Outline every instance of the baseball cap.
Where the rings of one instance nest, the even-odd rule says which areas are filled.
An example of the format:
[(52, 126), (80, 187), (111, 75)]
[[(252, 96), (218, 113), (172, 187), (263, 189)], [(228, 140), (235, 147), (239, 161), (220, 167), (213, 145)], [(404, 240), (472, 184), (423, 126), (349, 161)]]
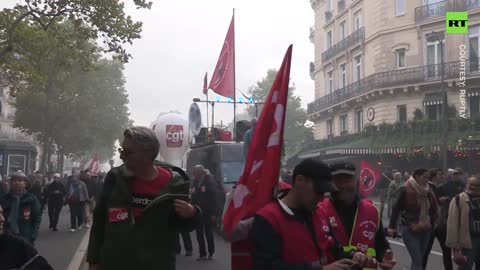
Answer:
[(345, 174), (348, 175), (355, 176), (356, 172), (356, 169), (354, 164), (350, 162), (345, 162), (341, 161), (343, 162), (338, 162), (331, 165), (331, 167), (330, 165), (332, 177), (333, 176), (341, 174)]
[(314, 188), (316, 193), (325, 193), (332, 192), (337, 190), (335, 186), (333, 185), (331, 175), (331, 171), (327, 164), (321, 161), (313, 159), (305, 159), (298, 164), (294, 169), (293, 174), (293, 178), (299, 175), (313, 179), (314, 183)]

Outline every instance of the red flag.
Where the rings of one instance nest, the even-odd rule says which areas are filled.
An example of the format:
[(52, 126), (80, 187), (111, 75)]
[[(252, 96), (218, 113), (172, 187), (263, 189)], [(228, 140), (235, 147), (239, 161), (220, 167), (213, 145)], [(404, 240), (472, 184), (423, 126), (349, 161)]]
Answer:
[(208, 74), (206, 72), (205, 74), (203, 88), (203, 94), (207, 94), (208, 90), (208, 76), (207, 78)]
[(238, 181), (230, 204), (224, 216), (223, 222), (225, 231), (229, 234), (240, 220), (252, 216), (271, 199), (273, 188), (277, 185), (280, 171), (280, 162), (282, 149), (285, 115), (285, 110), (287, 105), (291, 58), (292, 52), (292, 46), (290, 46), (287, 51), (281, 67), (276, 77), (265, 103), (260, 117), (257, 123), (250, 145), (243, 173)]
[(230, 25), (219, 57), (213, 74), (210, 81), (209, 89), (211, 89), (218, 94), (227, 97), (234, 97), (234, 49), (234, 17), (233, 17)]
[(95, 153), (92, 160), (91, 159), (90, 163), (88, 167), (88, 170), (94, 175), (98, 173), (99, 165), (99, 160), (98, 155), (99, 154)]
[(361, 161), (360, 170), (359, 193), (361, 197), (366, 198), (369, 196), (378, 181), (379, 181), (382, 174), (378, 169), (373, 166), (368, 162), (364, 160)]

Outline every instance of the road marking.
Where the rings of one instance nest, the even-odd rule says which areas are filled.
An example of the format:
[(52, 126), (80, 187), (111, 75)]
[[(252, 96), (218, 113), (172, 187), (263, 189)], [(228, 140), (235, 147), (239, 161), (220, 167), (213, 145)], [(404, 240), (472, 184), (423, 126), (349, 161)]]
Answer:
[(90, 229), (88, 229), (83, 238), (71, 261), (69, 266), (68, 266), (67, 270), (80, 270), (83, 266), (86, 255), (86, 253), (88, 246), (89, 237), (90, 233)]
[[(389, 243), (404, 247), (406, 247), (405, 244), (402, 243), (397, 241), (389, 240), (388, 241)], [(433, 251), (430, 252), (430, 253), (435, 255), (443, 257), (443, 254), (439, 252)]]

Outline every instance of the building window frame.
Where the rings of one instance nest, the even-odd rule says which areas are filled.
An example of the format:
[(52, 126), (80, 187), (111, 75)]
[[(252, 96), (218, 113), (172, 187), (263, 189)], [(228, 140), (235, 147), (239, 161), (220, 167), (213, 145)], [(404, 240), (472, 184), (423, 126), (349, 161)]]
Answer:
[(362, 132), (364, 127), (363, 114), (363, 109), (358, 109), (356, 110), (355, 111), (355, 129), (357, 133), (358, 133)]
[[(407, 67), (406, 58), (406, 49), (404, 48), (400, 48), (395, 51), (396, 63), (396, 68), (398, 69), (402, 69)], [(402, 63), (402, 58), (403, 60), (403, 66)]]
[(327, 138), (332, 137), (334, 134), (334, 129), (333, 118), (326, 120), (326, 126)]
[[(397, 122), (399, 122), (406, 123), (408, 120), (407, 108), (407, 104), (403, 104), (401, 105), (397, 105)], [(400, 109), (404, 109), (404, 113), (401, 113)], [(402, 119), (402, 114), (404, 114), (404, 119)]]
[(331, 28), (325, 32), (325, 46), (326, 50), (329, 49), (333, 46), (334, 42), (333, 37), (333, 28)]
[(340, 41), (346, 38), (348, 34), (347, 24), (347, 20), (345, 19), (339, 23), (339, 41)]
[(344, 134), (348, 133), (348, 115), (346, 114), (342, 114), (344, 115), (340, 115), (339, 120), (339, 127), (340, 135), (344, 135)]
[(326, 94), (330, 94), (333, 93), (334, 89), (334, 70), (332, 69), (328, 70), (327, 69), (326, 76), (326, 81), (325, 79), (326, 85)]
[[(468, 47), (468, 57), (470, 60), (470, 65), (469, 67), (470, 71), (478, 71), (480, 70), (479, 66), (480, 58), (480, 24), (476, 24), (478, 25), (469, 26), (469, 33), (467, 37), (466, 36)], [(472, 49), (472, 40), (476, 40), (477, 45), (476, 52)]]
[[(470, 96), (467, 98), (468, 106), (468, 113), (470, 118), (480, 115), (480, 96)], [(476, 104), (471, 104), (474, 102), (472, 102), (474, 99)], [(475, 106), (477, 108), (471, 108)], [(471, 113), (474, 112), (476, 113)]]
[[(363, 56), (360, 52), (360, 54), (354, 56), (353, 59), (353, 66), (352, 64), (354, 82), (360, 81), (362, 79), (363, 71), (362, 64), (363, 60)], [(361, 60), (359, 61), (359, 63), (357, 59)]]
[(341, 89), (347, 86), (348, 85), (347, 68), (347, 62), (346, 62), (339, 64), (339, 87), (337, 88)]
[(406, 14), (406, 0), (395, 0), (395, 16), (397, 17), (402, 16)]
[(362, 17), (363, 13), (362, 14), (362, 9), (357, 9), (359, 10), (354, 11), (352, 16), (353, 20), (353, 22), (352, 33), (358, 30), (363, 27), (363, 21)]

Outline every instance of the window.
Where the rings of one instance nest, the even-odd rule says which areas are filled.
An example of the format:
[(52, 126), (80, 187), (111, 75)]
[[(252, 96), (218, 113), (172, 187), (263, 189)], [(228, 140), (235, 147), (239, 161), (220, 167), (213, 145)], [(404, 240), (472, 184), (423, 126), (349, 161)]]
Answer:
[(327, 137), (329, 137), (333, 136), (333, 120), (331, 119), (329, 120), (327, 120)]
[(340, 116), (339, 124), (340, 128), (340, 135), (343, 135), (347, 133), (347, 115), (344, 115)]
[(362, 132), (363, 130), (363, 110), (358, 110), (356, 113), (356, 131), (358, 132)]
[(359, 10), (353, 14), (353, 31), (355, 31), (359, 30), (362, 26), (362, 24), (361, 11)]
[(10, 175), (15, 172), (19, 170), (25, 172), (26, 164), (26, 156), (24, 155), (8, 155), (8, 168), (7, 172), (9, 176)]
[(220, 163), (222, 172), (223, 180), (225, 184), (232, 184), (236, 182), (240, 177), (243, 171), (244, 166), (244, 162), (242, 161), (231, 161), (225, 162), (227, 161), (223, 161), (221, 162)]
[(400, 105), (398, 106), (397, 107), (397, 121), (400, 122), (407, 122), (407, 112), (406, 105)]
[(341, 65), (340, 64), (339, 75), (339, 88), (344, 88), (346, 85), (347, 84), (346, 79), (347, 74), (346, 73), (346, 63)]
[(397, 68), (402, 68), (406, 67), (406, 53), (405, 49), (398, 49), (396, 52), (396, 56)]
[[(427, 72), (428, 77), (436, 77), (440, 76), (439, 64), (441, 63), (441, 49), (439, 40), (435, 40), (434, 38), (430, 38), (427, 34), (426, 39), (427, 42), (426, 47), (427, 47), (426, 52), (427, 59), (426, 59), (428, 67), (428, 74)], [(445, 40), (444, 37), (440, 37), (443, 44), (445, 44)], [(445, 56), (445, 51), (444, 54)]]
[(327, 49), (332, 47), (333, 43), (332, 32), (332, 30), (331, 30), (327, 32), (326, 35), (326, 47)]
[(441, 119), (442, 109), (442, 105), (440, 104), (433, 104), (431, 105), (426, 105), (425, 108), (427, 120), (439, 120)]
[(346, 36), (347, 32), (346, 25), (346, 21), (342, 21), (339, 26), (339, 41), (343, 40)]
[(359, 81), (361, 78), (362, 73), (361, 70), (361, 61), (362, 56), (360, 55), (354, 58), (354, 79), (355, 81)]
[(396, 0), (395, 3), (396, 1), (395, 11), (395, 15), (398, 16), (405, 15), (405, 10), (406, 0)]
[(479, 44), (480, 36), (480, 26), (476, 25), (478, 26), (470, 27), (469, 30), (469, 51), (470, 67), (469, 65), (470, 71), (479, 71), (479, 62), (480, 48)]
[(327, 82), (326, 80), (327, 85), (326, 86), (327, 94), (331, 94), (333, 91), (333, 70), (327, 73)]
[(469, 105), (470, 117), (478, 116), (480, 113), (480, 96), (470, 96), (468, 102), (469, 100)]
[(326, 0), (326, 11), (331, 11), (332, 9), (332, 0)]

